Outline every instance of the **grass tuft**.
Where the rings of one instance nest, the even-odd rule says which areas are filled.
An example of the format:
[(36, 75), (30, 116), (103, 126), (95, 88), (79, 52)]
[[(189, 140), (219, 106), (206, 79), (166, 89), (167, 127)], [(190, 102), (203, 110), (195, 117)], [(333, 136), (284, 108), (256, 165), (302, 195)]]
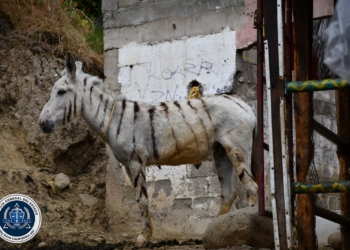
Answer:
[(103, 54), (103, 33), (103, 28), (97, 27), (96, 28), (89, 32), (87, 36), (87, 42), (90, 47), (99, 54)]
[(33, 38), (39, 43), (44, 42), (51, 45), (55, 45), (57, 49), (55, 52), (59, 56), (65, 57), (67, 51), (70, 51), (76, 58), (84, 62), (86, 71), (100, 75), (103, 74), (103, 29), (96, 29), (90, 19), (86, 18), (74, 9), (68, 7), (57, 0), (20, 0), (0, 1), (0, 10), (6, 14), (10, 19), (16, 30), (19, 34)]

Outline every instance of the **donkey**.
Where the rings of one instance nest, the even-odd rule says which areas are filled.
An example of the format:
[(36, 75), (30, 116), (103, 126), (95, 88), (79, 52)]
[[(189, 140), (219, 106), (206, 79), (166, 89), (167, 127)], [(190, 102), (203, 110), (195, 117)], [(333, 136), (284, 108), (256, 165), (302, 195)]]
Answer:
[(237, 196), (233, 183), (234, 177), (233, 168), (239, 177), (248, 198), (249, 205), (254, 206), (257, 201), (257, 186), (253, 179), (250, 169), (246, 166), (249, 148), (256, 123), (256, 119), (251, 107), (238, 98), (227, 95), (210, 96), (197, 99), (178, 101), (154, 103), (146, 103), (128, 100), (120, 95), (115, 98), (110, 94), (103, 90), (103, 81), (97, 77), (91, 76), (83, 72), (81, 68), (81, 62), (76, 62), (71, 54), (67, 53), (63, 75), (53, 86), (49, 100), (45, 105), (39, 117), (39, 125), (44, 133), (50, 133), (57, 129), (82, 116), (93, 130), (110, 146), (116, 159), (125, 166), (126, 171), (136, 191), (135, 198), (141, 211), (142, 221), (142, 230), (136, 241), (136, 246), (144, 246), (151, 236), (153, 230), (149, 212), (148, 196), (145, 184), (146, 179), (145, 168), (150, 165), (164, 165), (199, 164), (209, 156), (213, 156), (221, 188), (221, 207), (218, 215), (227, 213)]

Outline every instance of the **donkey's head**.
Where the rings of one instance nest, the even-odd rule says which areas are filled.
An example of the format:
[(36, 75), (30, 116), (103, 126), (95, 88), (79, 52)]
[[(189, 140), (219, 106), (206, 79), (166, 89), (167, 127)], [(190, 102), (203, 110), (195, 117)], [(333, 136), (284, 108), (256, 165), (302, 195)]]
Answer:
[(67, 53), (65, 64), (65, 70), (62, 74), (62, 76), (54, 85), (51, 92), (49, 99), (45, 105), (40, 115), (39, 120), (39, 124), (44, 133), (50, 133), (60, 126), (65, 125), (71, 121), (75, 118), (79, 117), (81, 113), (81, 97), (79, 94), (79, 86), (83, 86), (83, 78), (77, 74), (77, 70), (81, 72), (81, 62), (76, 63), (73, 57), (70, 53)]

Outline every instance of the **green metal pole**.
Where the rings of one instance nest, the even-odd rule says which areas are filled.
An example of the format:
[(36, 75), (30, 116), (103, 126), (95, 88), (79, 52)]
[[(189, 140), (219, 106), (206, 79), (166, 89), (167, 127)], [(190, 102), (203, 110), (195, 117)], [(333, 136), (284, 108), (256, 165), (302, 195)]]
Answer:
[(306, 183), (298, 182), (294, 183), (294, 185), (292, 189), (295, 194), (299, 194), (318, 193), (343, 193), (350, 192), (350, 181), (335, 181), (331, 182), (327, 182), (311, 183)]
[(307, 92), (316, 91), (329, 90), (333, 90), (343, 88), (350, 88), (350, 83), (346, 82), (346, 80), (338, 79), (326, 79), (322, 80), (311, 80), (303, 81), (287, 82), (285, 85), (285, 90), (286, 94), (298, 92)]

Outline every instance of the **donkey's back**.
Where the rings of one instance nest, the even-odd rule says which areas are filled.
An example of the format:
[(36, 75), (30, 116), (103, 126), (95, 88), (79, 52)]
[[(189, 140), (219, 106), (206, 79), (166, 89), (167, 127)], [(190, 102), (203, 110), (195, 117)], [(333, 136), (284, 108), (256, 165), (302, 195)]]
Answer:
[[(154, 104), (131, 101), (120, 100), (117, 109), (116, 117), (111, 130), (115, 132), (118, 136), (114, 142), (111, 138), (112, 147), (118, 160), (126, 164), (130, 157), (138, 157), (146, 165), (158, 164), (163, 165), (197, 164), (205, 160), (208, 156), (212, 155), (215, 144), (230, 141), (230, 147), (237, 147), (247, 153), (255, 123), (255, 116), (250, 106), (238, 98), (227, 95), (220, 95), (188, 100), (169, 102), (163, 102)], [(128, 148), (127, 143), (133, 143)]]

